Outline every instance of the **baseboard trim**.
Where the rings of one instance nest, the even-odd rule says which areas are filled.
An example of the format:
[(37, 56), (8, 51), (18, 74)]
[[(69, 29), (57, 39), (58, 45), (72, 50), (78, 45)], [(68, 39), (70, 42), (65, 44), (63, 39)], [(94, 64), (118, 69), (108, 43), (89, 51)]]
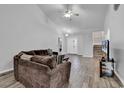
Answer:
[(123, 88), (124, 86), (124, 81), (116, 71), (114, 71), (114, 78), (118, 81), (119, 81), (120, 84)]
[(6, 75), (7, 74), (13, 72), (13, 68), (9, 69), (3, 71), (0, 71), (0, 76)]

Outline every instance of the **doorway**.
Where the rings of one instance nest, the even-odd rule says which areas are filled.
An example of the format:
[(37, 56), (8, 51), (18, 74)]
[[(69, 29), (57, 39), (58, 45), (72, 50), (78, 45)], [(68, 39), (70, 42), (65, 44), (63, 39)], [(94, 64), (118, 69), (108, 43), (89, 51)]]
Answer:
[(101, 58), (103, 53), (102, 50), (102, 42), (104, 39), (104, 31), (95, 31), (97, 32), (93, 32), (92, 36), (93, 34), (93, 56), (97, 58)]
[(78, 42), (77, 38), (71, 37), (69, 38), (67, 38), (67, 53), (70, 54), (78, 54), (78, 50), (77, 46)]

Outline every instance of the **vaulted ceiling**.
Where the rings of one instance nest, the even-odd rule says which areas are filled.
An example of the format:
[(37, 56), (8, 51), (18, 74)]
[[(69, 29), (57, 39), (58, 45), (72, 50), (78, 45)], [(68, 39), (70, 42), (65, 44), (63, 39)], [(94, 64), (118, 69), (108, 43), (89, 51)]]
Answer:
[[(104, 29), (104, 23), (106, 14), (108, 9), (108, 5), (104, 4), (73, 4), (69, 5), (63, 4), (39, 4), (38, 6), (46, 15), (48, 17), (56, 24), (57, 24), (60, 29), (63, 30), (64, 33), (76, 33), (92, 31), (103, 31)], [(68, 20), (63, 16), (65, 11), (67, 10), (67, 5), (70, 10), (71, 8), (73, 12), (78, 13), (79, 13), (79, 16), (72, 16), (72, 20), (70, 21)]]

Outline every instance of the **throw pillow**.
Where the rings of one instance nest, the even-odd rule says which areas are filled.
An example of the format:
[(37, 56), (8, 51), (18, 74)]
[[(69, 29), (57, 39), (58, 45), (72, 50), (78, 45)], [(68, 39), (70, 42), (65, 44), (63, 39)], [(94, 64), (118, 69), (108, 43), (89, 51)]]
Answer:
[(23, 53), (21, 56), (21, 59), (25, 60), (29, 60), (30, 62), (30, 59), (34, 56), (26, 54)]
[(48, 55), (52, 56), (53, 54), (52, 49), (47, 49)]
[(32, 57), (31, 60), (31, 61), (35, 61), (35, 62), (43, 64), (48, 66), (52, 69), (56, 66), (56, 62), (54, 57), (52, 56), (38, 56), (36, 55)]

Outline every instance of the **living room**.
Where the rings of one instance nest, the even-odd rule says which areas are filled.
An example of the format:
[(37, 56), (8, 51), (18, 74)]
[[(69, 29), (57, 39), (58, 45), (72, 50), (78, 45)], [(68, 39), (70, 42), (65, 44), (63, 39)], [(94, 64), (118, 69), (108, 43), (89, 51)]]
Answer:
[[(123, 40), (123, 21), (124, 11), (123, 13), (124, 5), (122, 4), (51, 4), (53, 5), (45, 4), (0, 4), (0, 38), (1, 46), (0, 51), (0, 60), (1, 58), (0, 67), (0, 87), (8, 88), (13, 87), (17, 88), (22, 87), (22, 88), (27, 87), (36, 87), (34, 88), (42, 87), (46, 87), (73, 88), (118, 88), (123, 87), (124, 82), (123, 81), (124, 77), (123, 70), (123, 52), (124, 43)], [(114, 58), (114, 66), (113, 71), (117, 78), (111, 77), (104, 77), (100, 78), (99, 73), (100, 69), (99, 68), (99, 61), (102, 57), (94, 57), (94, 51), (93, 49), (94, 45), (98, 45), (102, 46), (102, 40), (109, 40), (109, 59)], [(41, 64), (46, 65), (45, 61), (48, 61), (48, 67), (44, 66), (46, 68), (50, 67), (51, 71), (49, 75), (44, 74), (41, 70), (40, 65), (36, 66), (39, 62), (39, 60), (44, 60), (42, 59), (46, 60)], [(38, 60), (38, 63), (32, 65), (28, 64), (29, 60), (27, 62), (25, 66), (25, 62), (19, 59), (27, 57), (28, 54), (31, 58), (30, 62), (31, 61)], [(16, 60), (20, 60), (20, 64), (16, 64)], [(93, 42), (93, 35), (97, 36)], [(34, 69), (28, 69), (28, 65), (32, 67)], [(38, 76), (44, 79), (44, 78), (49, 78), (44, 80), (38, 78)], [(43, 58), (47, 55), (53, 56), (51, 57), (45, 57), (46, 59)], [(58, 68), (54, 67), (56, 61), (57, 67)], [(60, 71), (59, 75), (55, 73), (58, 72)], [(39, 57), (40, 53), (43, 57)], [(49, 62), (48, 59), (53, 60)], [(38, 57), (35, 58), (36, 54)], [(98, 33), (100, 34), (93, 34)], [(54, 60), (53, 55), (55, 58)], [(54, 63), (49, 63), (50, 62)]]

